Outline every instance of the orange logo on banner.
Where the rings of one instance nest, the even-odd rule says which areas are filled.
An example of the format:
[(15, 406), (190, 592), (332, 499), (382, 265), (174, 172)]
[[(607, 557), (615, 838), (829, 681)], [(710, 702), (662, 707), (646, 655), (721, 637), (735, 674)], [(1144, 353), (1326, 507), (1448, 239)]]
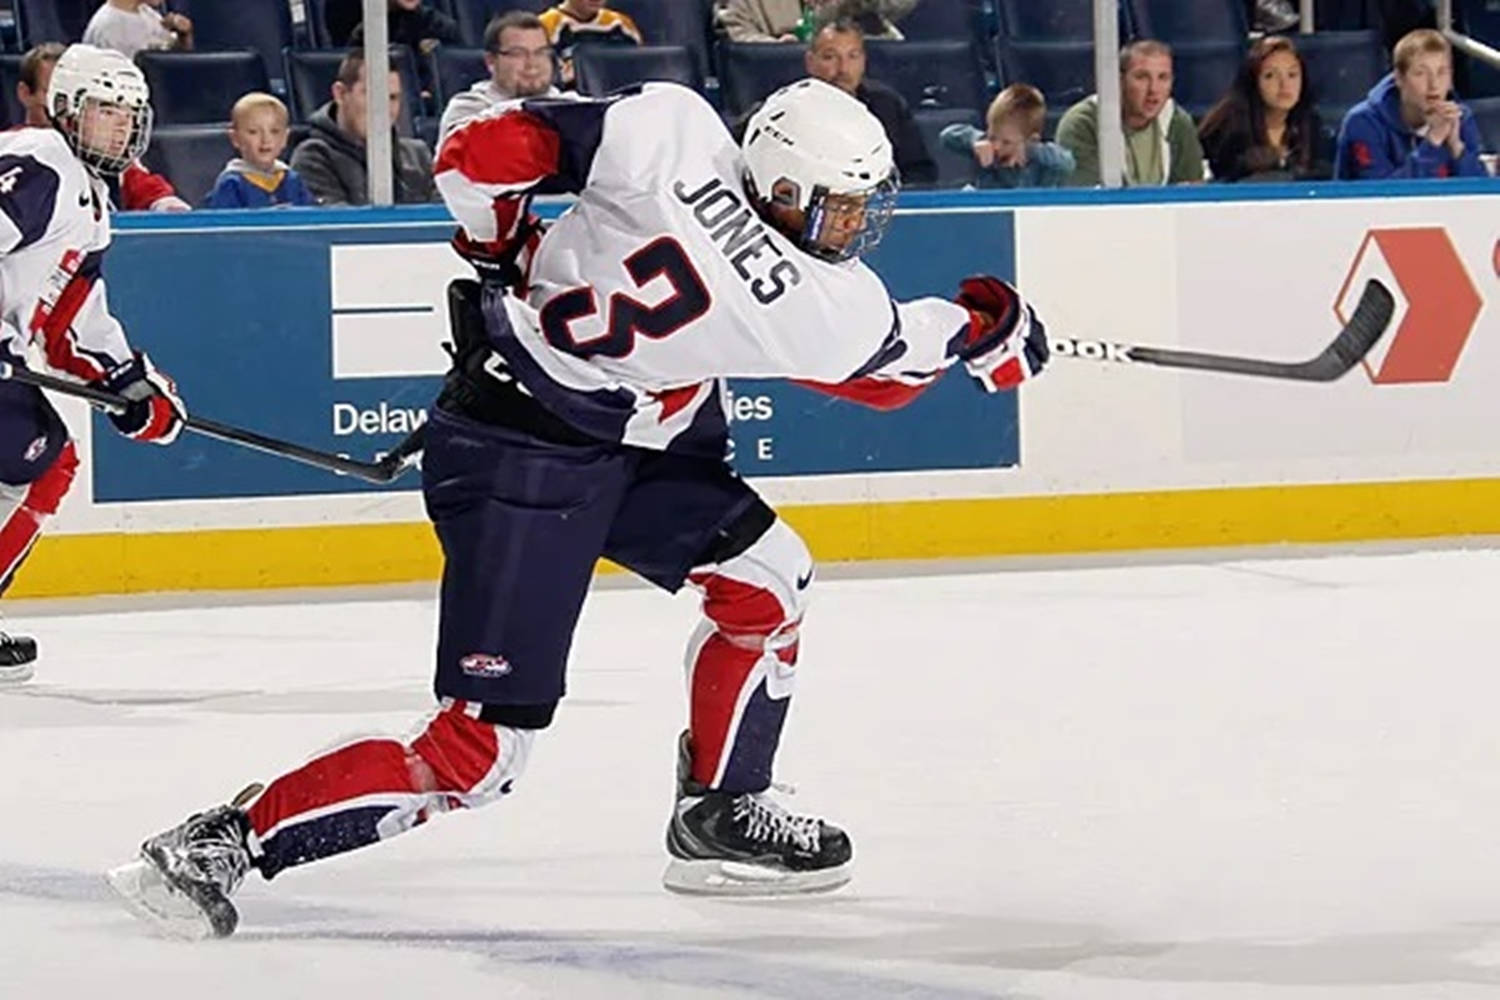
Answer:
[[(1379, 360), (1367, 359), (1363, 364), (1372, 381), (1378, 384), (1445, 382), (1451, 377), (1484, 303), (1448, 234), (1442, 227), (1369, 230), (1334, 305), (1342, 324), (1363, 286), (1362, 276), (1386, 272), (1395, 284), (1406, 307)], [(1384, 268), (1368, 258), (1373, 253), (1383, 259)]]

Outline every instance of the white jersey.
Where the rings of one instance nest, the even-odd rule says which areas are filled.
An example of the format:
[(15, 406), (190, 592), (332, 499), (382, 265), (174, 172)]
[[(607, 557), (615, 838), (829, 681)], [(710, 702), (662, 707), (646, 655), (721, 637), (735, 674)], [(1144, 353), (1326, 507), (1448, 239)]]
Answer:
[(24, 128), (0, 133), (0, 351), (15, 361), (25, 361), (28, 348), (35, 348), (53, 369), (83, 381), (96, 381), (133, 358), (122, 327), (109, 312), (105, 287), (100, 277), (103, 254), (111, 241), (107, 187), (73, 155), (61, 135), (51, 128)]
[(650, 448), (710, 452), (722, 446), (725, 433), (723, 377), (789, 378), (811, 381), (837, 394), (886, 408), (907, 401), (954, 362), (971, 319), (968, 309), (942, 298), (893, 303), (881, 279), (859, 260), (835, 264), (807, 254), (758, 215), (745, 194), (741, 153), (714, 110), (696, 92), (671, 84), (649, 84), (636, 94), (599, 100), (509, 102), (453, 126), (439, 150), (436, 181), (451, 211), (476, 241), (503, 241), (517, 230), (528, 194), (576, 190), (580, 199), (551, 227), (533, 254), (526, 299), (507, 299), (505, 318), (488, 309), (491, 340), (521, 381), (549, 409), (595, 436)]

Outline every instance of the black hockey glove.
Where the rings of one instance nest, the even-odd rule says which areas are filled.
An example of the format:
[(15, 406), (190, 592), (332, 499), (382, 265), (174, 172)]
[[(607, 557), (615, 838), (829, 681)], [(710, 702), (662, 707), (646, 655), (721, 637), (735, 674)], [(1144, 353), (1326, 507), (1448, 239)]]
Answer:
[(122, 413), (108, 413), (109, 418), (123, 435), (134, 440), (147, 441), (163, 445), (172, 443), (180, 433), (187, 415), (185, 407), (178, 395), (175, 383), (169, 376), (155, 369), (146, 353), (135, 351), (131, 360), (113, 369), (96, 385), (108, 391), (124, 397), (131, 405)]

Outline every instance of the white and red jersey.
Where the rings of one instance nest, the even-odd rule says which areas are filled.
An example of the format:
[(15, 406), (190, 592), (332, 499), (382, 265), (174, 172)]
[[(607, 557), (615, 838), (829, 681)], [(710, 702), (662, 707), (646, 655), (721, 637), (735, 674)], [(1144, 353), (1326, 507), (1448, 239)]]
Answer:
[(576, 192), (580, 199), (550, 228), (532, 256), (526, 300), (486, 294), (490, 341), (521, 381), (546, 407), (593, 435), (649, 448), (721, 453), (727, 428), (721, 394), (727, 376), (807, 380), (832, 393), (886, 409), (908, 402), (953, 362), (972, 321), (968, 309), (938, 297), (894, 303), (880, 278), (862, 262), (831, 263), (807, 254), (758, 215), (745, 194), (741, 153), (715, 111), (695, 91), (672, 84), (647, 84), (636, 93), (595, 100), (530, 99), (499, 104), (451, 127), (438, 152), (436, 182), (450, 209), (476, 242), (503, 242), (516, 233), (531, 194)]
[(51, 368), (84, 381), (95, 381), (133, 357), (121, 325), (110, 313), (99, 268), (111, 238), (107, 187), (75, 157), (60, 134), (51, 129), (29, 128), (0, 133), (0, 350), (17, 360), (25, 360), (28, 346), (35, 346)]

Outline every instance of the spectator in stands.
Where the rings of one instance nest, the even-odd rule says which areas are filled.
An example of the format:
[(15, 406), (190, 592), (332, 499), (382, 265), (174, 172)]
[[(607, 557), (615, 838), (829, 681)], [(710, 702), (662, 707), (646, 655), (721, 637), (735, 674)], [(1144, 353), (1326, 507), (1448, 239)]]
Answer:
[[(177, 195), (173, 185), (165, 178), (149, 171), (137, 160), (121, 173), (117, 186), (111, 182), (112, 201), (122, 210), (133, 211), (186, 212), (192, 207)], [(18, 100), (25, 110), (25, 125), (35, 127), (50, 127), (46, 96), (54, 66), (67, 47), (60, 43), (50, 42), (38, 45), (26, 52), (20, 63), (16, 89)]]
[(466, 120), (493, 104), (509, 99), (542, 96), (556, 96), (554, 52), (543, 24), (536, 15), (523, 11), (512, 11), (492, 19), (486, 27), (483, 40), (485, 64), (492, 76), (452, 98), (444, 112), (439, 134), (445, 136), (454, 122)]
[[(463, 40), (458, 23), (451, 17), (426, 4), (423, 0), (388, 0), (387, 18), (389, 42), (393, 45), (406, 45), (420, 55), (428, 55), (440, 44), (461, 45)], [(363, 45), (363, 22), (352, 30), (348, 43), (351, 48)]]
[(560, 76), (563, 86), (571, 89), (575, 83), (573, 60), (574, 49), (579, 44), (606, 43), (644, 45), (643, 36), (634, 21), (626, 14), (605, 8), (604, 0), (564, 0), (539, 15), (550, 41), (560, 56)]
[(1030, 85), (1018, 83), (1005, 88), (991, 103), (986, 116), (986, 130), (982, 131), (972, 125), (957, 123), (943, 129), (940, 138), (945, 146), (955, 151), (972, 155), (980, 168), (976, 180), (977, 186), (999, 188), (1038, 187), (1057, 187), (1064, 184), (1076, 165), (1072, 153), (1056, 143), (1041, 141), (1047, 111), (1042, 91)]
[(149, 49), (164, 50), (191, 50), (193, 46), (193, 24), (185, 15), (175, 12), (163, 14), (157, 9), (162, 5), (162, 0), (105, 0), (88, 22), (82, 40), (86, 44), (117, 50), (132, 59), (140, 51)]
[[(371, 90), (363, 52), (356, 49), (345, 55), (332, 88), (332, 101), (318, 109), (309, 119), (311, 135), (296, 147), (291, 164), (314, 195), (325, 205), (361, 205), (370, 203), (366, 165), (366, 113)], [(430, 152), (420, 140), (396, 136), (393, 128), (392, 143), (395, 201), (400, 204), (437, 201)], [(392, 122), (400, 116), (401, 80), (399, 72), (391, 70), (386, 85)]]
[(1455, 99), (1452, 89), (1452, 50), (1445, 36), (1432, 29), (1418, 29), (1403, 37), (1394, 49), (1394, 71), (1377, 83), (1362, 102), (1346, 114), (1338, 137), (1335, 176), (1340, 179), (1439, 178), (1458, 176), (1488, 176), (1479, 156), (1482, 140), (1473, 112)]
[(912, 10), (920, 0), (729, 0), (717, 10), (717, 20), (729, 39), (736, 42), (807, 42), (821, 22), (842, 17), (857, 21), (867, 37), (902, 38), (894, 23)]
[[(418, 55), (417, 70), (424, 101), (431, 98), (435, 85), (431, 62), (427, 58), (439, 44), (461, 45), (463, 40), (458, 23), (451, 17), (435, 9), (422, 0), (387, 0), (388, 41), (392, 45), (405, 45)], [(364, 45), (364, 27), (362, 22), (351, 33), (348, 47), (355, 48)]]
[(1308, 83), (1302, 55), (1290, 37), (1266, 36), (1255, 42), (1228, 93), (1204, 116), (1198, 132), (1215, 180), (1229, 182), (1245, 180), (1320, 180), (1332, 177), (1332, 145), (1316, 111), (1312, 90)]
[[(1170, 46), (1155, 40), (1140, 40), (1126, 46), (1120, 56), (1122, 123), (1125, 137), (1126, 167), (1124, 181), (1129, 187), (1202, 182), (1203, 178), (1203, 154), (1194, 122), (1172, 99), (1173, 63)], [(1099, 149), (1098, 95), (1090, 95), (1068, 110), (1058, 126), (1057, 141), (1072, 152), (1077, 164), (1070, 183), (1075, 186), (1096, 186), (1101, 184)]]
[(307, 188), (299, 175), (280, 159), (288, 143), (289, 131), (289, 114), (285, 105), (272, 94), (253, 92), (241, 97), (233, 107), (229, 135), (231, 144), (240, 155), (229, 161), (204, 203), (204, 207), (221, 209), (316, 205), (318, 201)]
[(323, 0), (323, 18), (325, 30), (329, 44), (336, 48), (347, 48), (353, 31), (362, 22), (364, 0)]
[(840, 18), (823, 25), (814, 36), (806, 54), (805, 63), (808, 74), (840, 88), (861, 101), (882, 124), (892, 144), (895, 158), (903, 183), (930, 184), (936, 180), (937, 170), (909, 108), (902, 96), (887, 85), (865, 78), (866, 57), (863, 31), (850, 19)]

